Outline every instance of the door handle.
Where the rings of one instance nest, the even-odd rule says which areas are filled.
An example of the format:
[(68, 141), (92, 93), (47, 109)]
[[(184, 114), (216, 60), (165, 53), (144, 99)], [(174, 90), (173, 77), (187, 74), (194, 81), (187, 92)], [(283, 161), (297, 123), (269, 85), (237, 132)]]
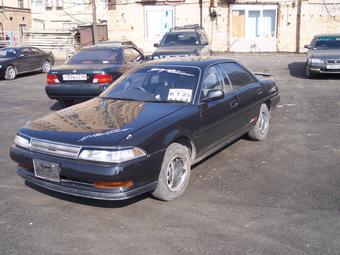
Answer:
[(263, 93), (262, 89), (257, 89), (257, 95), (261, 95)]
[(235, 100), (230, 103), (231, 109), (232, 109), (238, 106), (239, 104), (238, 100)]

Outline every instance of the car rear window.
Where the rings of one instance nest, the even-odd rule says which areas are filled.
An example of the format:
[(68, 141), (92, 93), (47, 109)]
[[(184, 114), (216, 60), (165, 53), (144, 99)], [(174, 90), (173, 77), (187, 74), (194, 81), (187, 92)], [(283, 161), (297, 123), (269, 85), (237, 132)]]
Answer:
[(315, 49), (328, 50), (335, 50), (333, 49), (339, 50), (340, 48), (340, 36), (321, 36), (323, 37), (318, 37), (316, 40), (313, 48)]
[(68, 64), (119, 64), (119, 51), (116, 49), (97, 49), (95, 50), (82, 50), (78, 52), (73, 56), (69, 59)]
[(199, 40), (197, 34), (198, 33), (193, 32), (191, 33), (170, 33), (166, 35), (165, 36), (161, 44), (161, 46), (167, 46), (186, 45), (197, 45), (199, 44)]

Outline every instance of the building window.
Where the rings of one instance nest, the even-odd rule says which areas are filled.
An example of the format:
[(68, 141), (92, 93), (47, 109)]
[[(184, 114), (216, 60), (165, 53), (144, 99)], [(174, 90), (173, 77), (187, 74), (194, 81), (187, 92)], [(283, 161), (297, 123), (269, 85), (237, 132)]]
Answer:
[(63, 9), (64, 3), (64, 1), (62, 0), (56, 0), (56, 8), (59, 10)]
[(231, 33), (232, 37), (237, 38), (276, 38), (276, 15), (277, 11), (276, 6), (264, 6), (252, 5), (242, 6), (232, 6), (232, 12), (231, 19), (232, 17), (231, 28)]
[(20, 8), (24, 8), (24, 0), (18, 0), (18, 7)]
[(108, 0), (108, 10), (116, 10), (116, 0)]
[(39, 13), (44, 11), (45, 9), (45, 5), (44, 0), (30, 0), (30, 5), (32, 13)]

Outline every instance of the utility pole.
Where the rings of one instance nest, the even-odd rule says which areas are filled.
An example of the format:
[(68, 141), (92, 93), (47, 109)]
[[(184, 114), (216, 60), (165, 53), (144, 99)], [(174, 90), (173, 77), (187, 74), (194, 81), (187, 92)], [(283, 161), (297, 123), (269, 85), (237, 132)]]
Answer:
[(92, 30), (93, 40), (93, 44), (96, 44), (98, 41), (97, 29), (97, 25), (96, 8), (96, 0), (91, 0), (92, 2), (92, 17), (93, 21)]
[(299, 53), (300, 51), (300, 41), (301, 35), (300, 37), (301, 31), (301, 14), (302, 0), (297, 0), (297, 11), (296, 28), (296, 53)]

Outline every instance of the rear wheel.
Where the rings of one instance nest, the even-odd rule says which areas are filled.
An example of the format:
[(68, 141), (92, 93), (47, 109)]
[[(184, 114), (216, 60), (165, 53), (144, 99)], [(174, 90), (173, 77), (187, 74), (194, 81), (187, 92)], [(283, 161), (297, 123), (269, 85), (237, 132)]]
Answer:
[(189, 151), (187, 147), (181, 144), (177, 143), (172, 143), (166, 150), (158, 180), (158, 183), (156, 188), (152, 194), (154, 197), (164, 201), (169, 201), (173, 200), (177, 198), (183, 194), (189, 182), (191, 166), (190, 161), (190, 156)]
[(259, 141), (264, 140), (268, 132), (269, 128), (270, 113), (268, 108), (266, 104), (264, 102), (261, 106), (260, 111), (256, 124), (248, 133), (249, 137), (253, 140)]
[(7, 80), (12, 80), (16, 78), (16, 68), (15, 70), (14, 66), (8, 66), (6, 69), (5, 76), (3, 77)]
[(42, 68), (42, 72), (46, 73), (50, 71), (51, 67), (51, 63), (50, 62), (46, 60), (46, 61), (43, 62)]

